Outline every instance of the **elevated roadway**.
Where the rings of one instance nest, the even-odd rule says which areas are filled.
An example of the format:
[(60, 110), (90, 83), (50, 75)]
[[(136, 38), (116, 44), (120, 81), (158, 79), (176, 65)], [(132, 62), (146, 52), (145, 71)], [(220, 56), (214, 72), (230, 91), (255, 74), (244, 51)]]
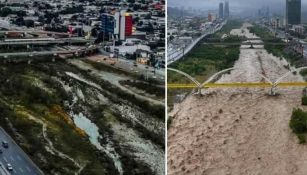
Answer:
[(47, 34), (52, 35), (67, 36), (74, 36), (73, 34), (60, 32), (47, 31), (39, 30), (3, 30), (5, 31), (0, 31), (0, 34), (18, 33), (33, 34)]
[(0, 53), (0, 59), (3, 58), (8, 58), (15, 57), (13, 58), (19, 57), (24, 58), (24, 56), (34, 57), (35, 56), (50, 56), (48, 55), (54, 56), (63, 55), (72, 54), (77, 55), (86, 53), (92, 51), (96, 50), (99, 47), (97, 46), (93, 46), (95, 47), (84, 48), (86, 49), (81, 49), (63, 50), (47, 51), (43, 51), (35, 52), (37, 51), (31, 52), (14, 52), (4, 53)]
[(41, 45), (58, 44), (84, 44), (89, 43), (95, 41), (93, 40), (88, 40), (83, 38), (77, 37), (73, 37), (75, 38), (68, 38), (54, 39), (38, 40), (41, 38), (37, 38), (35, 41), (36, 38), (26, 39), (20, 39), (8, 40), (4, 40), (0, 41), (0, 46), (4, 46), (9, 45), (7, 46), (14, 45)]

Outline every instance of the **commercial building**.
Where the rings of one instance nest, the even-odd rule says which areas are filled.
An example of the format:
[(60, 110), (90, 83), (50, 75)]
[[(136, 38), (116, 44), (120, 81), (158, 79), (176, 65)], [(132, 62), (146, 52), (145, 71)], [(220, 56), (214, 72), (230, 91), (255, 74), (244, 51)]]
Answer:
[(111, 35), (115, 38), (119, 39), (120, 40), (125, 40), (127, 36), (131, 36), (132, 35), (133, 25), (132, 16), (124, 11), (124, 10), (120, 12), (116, 12), (114, 15), (105, 13), (101, 15), (101, 24), (102, 30), (105, 34), (106, 35)]
[(289, 25), (296, 25), (301, 24), (301, 0), (286, 0), (286, 24)]
[(224, 6), (222, 2), (219, 4), (219, 18), (224, 18)]

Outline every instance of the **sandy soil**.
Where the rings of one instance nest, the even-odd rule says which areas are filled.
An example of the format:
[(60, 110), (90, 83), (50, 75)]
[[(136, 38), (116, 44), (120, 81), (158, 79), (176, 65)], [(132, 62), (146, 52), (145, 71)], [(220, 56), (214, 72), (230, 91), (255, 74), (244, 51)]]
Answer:
[[(269, 89), (261, 88), (256, 89), (248, 88), (241, 88), (239, 89), (211, 89), (205, 92), (203, 97), (192, 95), (189, 96), (180, 104), (175, 105), (174, 110), (168, 115), (174, 118), (171, 128), (168, 131), (168, 174), (173, 175), (187, 174), (224, 175), (306, 175), (307, 171), (307, 146), (298, 144), (298, 139), (291, 131), (288, 125), (293, 108), (298, 107), (305, 108), (300, 105), (301, 101), (302, 88), (295, 88), (279, 89), (280, 96), (275, 97), (267, 96)], [(266, 81), (258, 74), (262, 74), (273, 81), (284, 74), (289, 71), (283, 66), (289, 64), (283, 59), (277, 58), (269, 54), (260, 46), (256, 49), (248, 49), (247, 46), (242, 46), (239, 60), (235, 64), (236, 69), (220, 78), (218, 82), (255, 82)], [(245, 23), (242, 28), (231, 32), (234, 35), (244, 35), (249, 38), (256, 37), (245, 28), (249, 25)], [(292, 74), (283, 81), (303, 81), (300, 76)]]

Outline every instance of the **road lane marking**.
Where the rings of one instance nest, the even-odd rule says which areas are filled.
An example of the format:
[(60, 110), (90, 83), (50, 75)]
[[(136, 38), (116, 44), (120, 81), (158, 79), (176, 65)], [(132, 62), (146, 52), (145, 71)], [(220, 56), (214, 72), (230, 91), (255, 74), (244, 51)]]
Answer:
[(19, 169), (21, 172), (22, 174), (24, 172), (22, 168), (20, 167)]
[(31, 170), (27, 165), (26, 168), (30, 173), (31, 171)]
[(18, 155), (17, 154), (17, 159), (20, 160), (21, 160), (21, 157)]
[(3, 158), (7, 164), (7, 162), (8, 162), (6, 158), (7, 157), (3, 157)]

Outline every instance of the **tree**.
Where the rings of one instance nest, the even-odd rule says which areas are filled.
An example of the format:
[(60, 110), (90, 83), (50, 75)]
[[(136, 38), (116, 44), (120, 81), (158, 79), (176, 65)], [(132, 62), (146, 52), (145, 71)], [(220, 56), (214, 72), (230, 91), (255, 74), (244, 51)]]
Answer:
[(5, 17), (9, 15), (10, 14), (12, 14), (12, 10), (9, 8), (2, 8), (0, 11), (0, 15), (1, 17)]

